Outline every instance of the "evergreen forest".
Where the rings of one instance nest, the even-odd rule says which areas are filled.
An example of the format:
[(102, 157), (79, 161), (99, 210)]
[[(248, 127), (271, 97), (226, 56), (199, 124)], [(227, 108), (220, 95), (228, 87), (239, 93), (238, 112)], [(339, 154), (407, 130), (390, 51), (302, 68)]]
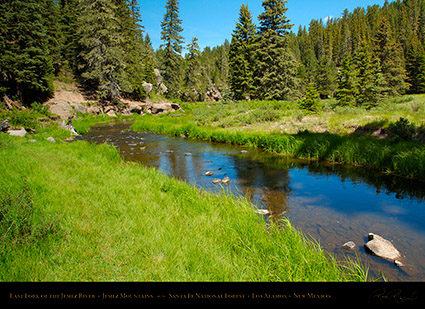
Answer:
[(147, 97), (142, 83), (153, 83), (155, 93), (171, 100), (191, 102), (230, 100), (276, 100), (299, 99), (303, 108), (314, 111), (321, 108), (314, 103), (316, 98), (336, 98), (339, 105), (371, 108), (388, 96), (425, 93), (425, 0), (408, 0), (386, 1), (383, 6), (373, 5), (366, 8), (359, 7), (350, 12), (346, 10), (337, 18), (312, 20), (309, 24), (295, 29), (287, 17), (287, 0), (262, 0), (263, 11), (258, 17), (253, 16), (247, 4), (242, 4), (230, 42), (226, 39), (222, 45), (200, 49), (197, 38), (184, 38), (182, 34), (184, 22), (179, 16), (179, 0), (167, 0), (161, 25), (161, 39), (163, 44), (155, 51), (141, 19), (142, 1), (134, 0), (4, 0), (0, 5), (0, 71), (0, 93), (28, 105), (34, 102), (43, 102), (54, 94), (53, 80), (67, 73), (82, 86), (94, 93), (100, 101), (113, 101), (123, 97), (140, 100)]

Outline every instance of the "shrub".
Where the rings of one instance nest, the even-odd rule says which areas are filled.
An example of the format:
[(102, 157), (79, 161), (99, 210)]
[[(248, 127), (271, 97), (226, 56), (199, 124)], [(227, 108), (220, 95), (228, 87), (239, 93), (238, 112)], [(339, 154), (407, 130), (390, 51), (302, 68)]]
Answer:
[(390, 135), (392, 135), (394, 139), (399, 140), (411, 140), (415, 134), (416, 130), (416, 129), (415, 125), (410, 123), (410, 121), (406, 119), (401, 117), (395, 124), (390, 124), (389, 129)]

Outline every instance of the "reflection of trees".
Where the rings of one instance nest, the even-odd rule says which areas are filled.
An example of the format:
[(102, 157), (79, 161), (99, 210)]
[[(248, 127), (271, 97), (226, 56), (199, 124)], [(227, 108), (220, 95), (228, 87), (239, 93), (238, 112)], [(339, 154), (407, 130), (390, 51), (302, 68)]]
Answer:
[(377, 193), (383, 192), (396, 194), (396, 198), (408, 198), (421, 201), (425, 199), (425, 182), (392, 175), (386, 175), (364, 167), (356, 167), (337, 164), (326, 164), (319, 162), (307, 162), (303, 160), (296, 160), (289, 158), (270, 155), (259, 152), (253, 154), (252, 159), (257, 161), (268, 167), (287, 171), (292, 168), (296, 167), (301, 168), (307, 168), (310, 174), (338, 176), (343, 183), (347, 179), (355, 183), (365, 183), (374, 187)]
[(289, 211), (287, 202), (288, 196), (291, 191), (290, 186), (290, 178), (288, 169), (282, 168), (272, 168), (268, 166), (265, 168), (264, 164), (257, 160), (253, 159), (249, 159), (239, 156), (234, 156), (233, 159), (235, 168), (237, 173), (238, 181), (241, 187), (241, 191), (251, 200), (259, 200), (267, 206), (265, 207), (276, 216), (283, 215)]

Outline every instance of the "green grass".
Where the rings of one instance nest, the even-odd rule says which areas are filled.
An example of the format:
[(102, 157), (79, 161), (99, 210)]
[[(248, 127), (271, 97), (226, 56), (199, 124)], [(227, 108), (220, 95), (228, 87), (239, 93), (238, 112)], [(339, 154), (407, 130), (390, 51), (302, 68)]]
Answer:
[[(0, 176), (2, 217), (1, 224), (0, 281), (364, 281), (368, 278), (364, 267), (357, 262), (349, 261), (337, 262), (314, 241), (306, 238), (286, 221), (269, 225), (254, 212), (253, 206), (245, 200), (226, 194), (214, 195), (167, 176), (154, 169), (131, 163), (125, 163), (113, 147), (106, 145), (91, 145), (85, 142), (64, 143), (60, 142), (52, 144), (39, 137), (37, 143), (29, 143), (27, 138), (11, 137), (0, 132)], [(13, 222), (19, 222), (26, 217), (24, 223), (25, 237), (5, 233)], [(65, 133), (50, 129), (38, 133), (43, 136), (51, 135), (59, 140)], [(11, 211), (20, 209), (24, 206), (31, 210), (26, 212)], [(9, 220), (3, 220), (4, 213), (10, 213)]]
[[(293, 102), (245, 102), (224, 104), (210, 103), (183, 104), (184, 113), (183, 117), (171, 117), (167, 115), (154, 116), (148, 115), (140, 118), (133, 124), (132, 129), (138, 131), (151, 131), (178, 136), (184, 135), (190, 138), (256, 147), (274, 153), (304, 159), (326, 161), (335, 163), (368, 167), (384, 173), (399, 175), (410, 178), (425, 180), (425, 145), (423, 141), (424, 126), (419, 120), (424, 111), (423, 103), (419, 102), (425, 96), (417, 96), (413, 100), (410, 96), (399, 102), (389, 101), (372, 110), (353, 108), (342, 110), (338, 108), (331, 109), (333, 102), (324, 103), (328, 111), (308, 116), (310, 120), (305, 120), (306, 118)], [(295, 133), (282, 133), (280, 121), (289, 118), (296, 122), (314, 120), (316, 124), (322, 124), (321, 128), (326, 125), (324, 132), (297, 128), (292, 124), (290, 131)], [(378, 139), (370, 136), (368, 128), (383, 127), (390, 136), (385, 139)], [(263, 113), (263, 117), (255, 117), (256, 121), (249, 121), (253, 125), (238, 122), (242, 118), (248, 118)], [(355, 133), (353, 129), (348, 133), (347, 128), (362, 128), (363, 134)], [(414, 109), (410, 104), (416, 104)]]

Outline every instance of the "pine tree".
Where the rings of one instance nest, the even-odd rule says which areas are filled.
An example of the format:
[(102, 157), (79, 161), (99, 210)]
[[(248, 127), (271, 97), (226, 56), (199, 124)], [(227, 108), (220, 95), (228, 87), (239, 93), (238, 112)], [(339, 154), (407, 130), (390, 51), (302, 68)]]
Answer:
[(336, 91), (336, 95), (339, 105), (344, 106), (354, 106), (356, 103), (356, 97), (358, 94), (358, 84), (357, 73), (352, 63), (351, 55), (347, 55), (343, 63), (338, 77), (339, 81), (337, 90)]
[(409, 85), (406, 81), (407, 77), (405, 67), (405, 62), (400, 44), (393, 38), (390, 23), (386, 18), (383, 18), (374, 39), (375, 43), (375, 54), (380, 60), (383, 76), (388, 86), (387, 93), (392, 96), (404, 94), (409, 87)]
[(247, 5), (242, 4), (240, 9), (239, 20), (236, 25), (236, 28), (232, 35), (232, 40), (230, 46), (229, 58), (230, 74), (230, 86), (233, 96), (236, 100), (240, 100), (250, 98), (253, 92), (254, 75), (254, 47), (256, 27), (253, 22), (252, 15)]
[(167, 96), (169, 98), (178, 98), (181, 85), (183, 60), (181, 56), (182, 49), (183, 37), (179, 34), (184, 30), (181, 26), (182, 21), (179, 17), (179, 4), (178, 0), (167, 0), (166, 5), (166, 12), (161, 23), (162, 30), (161, 35), (161, 39), (164, 43), (161, 47), (164, 51), (162, 62), (162, 75), (165, 83), (168, 89)]
[(79, 52), (78, 47), (79, 47), (78, 26), (78, 22), (80, 13), (79, 6), (79, 0), (61, 0), (60, 3), (59, 13), (60, 11), (59, 17), (60, 27), (63, 37), (61, 48), (61, 54), (63, 58), (64, 64), (68, 65), (69, 69), (77, 75), (78, 75), (78, 56)]
[(314, 71), (314, 80), (318, 91), (321, 98), (325, 99), (332, 96), (337, 86), (337, 69), (335, 64), (329, 57), (325, 55), (318, 61), (316, 69)]
[(1, 24), (0, 31), (1, 42), (0, 65), (0, 91), (11, 96), (15, 96), (25, 104), (38, 100), (42, 101), (53, 94), (53, 74), (54, 70), (49, 48), (47, 35), (48, 30), (42, 16), (46, 14), (46, 2), (42, 2), (34, 0), (9, 0), (1, 2), (0, 7)]
[(202, 100), (202, 94), (204, 90), (202, 79), (202, 70), (200, 62), (200, 52), (197, 38), (193, 38), (191, 42), (187, 47), (189, 51), (186, 58), (187, 66), (185, 77), (185, 89), (183, 93), (183, 101), (189, 101), (194, 102)]
[(108, 100), (112, 102), (120, 95), (121, 91), (120, 83), (124, 68), (124, 52), (122, 47), (124, 43), (124, 37), (121, 32), (120, 21), (117, 15), (117, 6), (110, 0), (81, 0), (80, 3), (82, 13), (79, 19), (79, 37), (80, 51), (79, 56), (81, 60), (79, 66), (81, 76), (86, 84), (96, 88), (99, 99), (104, 101)]
[(300, 101), (300, 107), (305, 110), (311, 112), (318, 112), (322, 110), (322, 107), (321, 102), (319, 98), (319, 94), (313, 82), (310, 81), (306, 89), (305, 97)]
[(261, 99), (274, 100), (288, 99), (295, 96), (299, 83), (297, 77), (297, 64), (293, 54), (289, 47), (287, 34), (292, 27), (285, 14), (287, 9), (284, 5), (288, 2), (284, 0), (265, 0), (261, 3), (265, 11), (258, 17), (259, 21), (258, 38), (256, 46), (256, 67), (255, 76), (256, 96)]
[(120, 22), (119, 23), (121, 28), (120, 31), (123, 35), (123, 50), (125, 54), (124, 63), (124, 69), (120, 78), (120, 86), (123, 92), (137, 100), (143, 100), (146, 96), (143, 85), (151, 75), (146, 67), (147, 63), (147, 59), (148, 48), (143, 37), (144, 32), (144, 28), (141, 23), (142, 21), (137, 0), (133, 0), (129, 1), (125, 0), (115, 0), (118, 4), (117, 16)]
[(416, 77), (417, 93), (425, 93), (425, 52), (422, 51), (420, 55), (418, 56), (417, 61), (417, 68), (418, 66)]
[(152, 84), (155, 84), (156, 78), (155, 72), (154, 72), (156, 65), (156, 58), (154, 49), (153, 49), (149, 34), (147, 32), (146, 34), (144, 42), (144, 43), (146, 50), (146, 52), (144, 56), (144, 71), (145, 81)]
[(383, 98), (384, 86), (385, 86), (378, 58), (377, 57), (373, 57), (368, 48), (367, 41), (366, 43), (365, 38), (362, 42), (355, 59), (355, 65), (357, 73), (358, 86), (358, 92), (356, 98), (357, 105), (369, 108), (375, 106)]

